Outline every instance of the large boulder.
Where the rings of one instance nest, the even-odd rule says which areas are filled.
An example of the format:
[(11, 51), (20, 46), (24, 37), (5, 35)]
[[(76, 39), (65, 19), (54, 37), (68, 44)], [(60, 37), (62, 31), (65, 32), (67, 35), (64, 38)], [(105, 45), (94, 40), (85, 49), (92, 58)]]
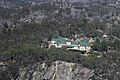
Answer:
[(52, 63), (48, 68), (48, 65), (47, 67), (45, 63), (41, 64), (36, 64), (32, 66), (31, 66), (28, 68), (21, 68), (20, 71), (20, 77), (19, 75), (18, 80), (88, 80), (94, 75), (94, 71), (92, 70), (86, 69), (88, 68), (83, 67), (79, 64), (71, 63), (60, 61), (56, 61)]

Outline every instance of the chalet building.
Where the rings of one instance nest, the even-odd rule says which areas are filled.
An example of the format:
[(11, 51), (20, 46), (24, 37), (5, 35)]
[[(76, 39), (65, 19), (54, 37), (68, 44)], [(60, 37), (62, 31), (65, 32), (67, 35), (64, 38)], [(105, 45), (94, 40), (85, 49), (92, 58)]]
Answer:
[(87, 39), (77, 39), (74, 41), (72, 41), (72, 44), (69, 49), (68, 47), (67, 50), (74, 50), (83, 51), (90, 52), (91, 48), (91, 47)]
[(64, 46), (68, 47), (67, 48), (67, 50), (72, 50), (79, 51), (83, 51), (90, 52), (91, 48), (89, 41), (90, 40), (84, 39), (86, 38), (78, 39), (74, 40), (74, 41), (67, 38), (62, 37), (58, 37), (56, 38), (52, 38), (52, 40), (50, 42), (49, 47), (53, 46), (57, 48), (62, 48)]
[(71, 41), (67, 38), (61, 37), (57, 37), (59, 38), (52, 38), (52, 40), (50, 42), (49, 47), (53, 46), (57, 48), (62, 48), (64, 46), (70, 46), (71, 45)]

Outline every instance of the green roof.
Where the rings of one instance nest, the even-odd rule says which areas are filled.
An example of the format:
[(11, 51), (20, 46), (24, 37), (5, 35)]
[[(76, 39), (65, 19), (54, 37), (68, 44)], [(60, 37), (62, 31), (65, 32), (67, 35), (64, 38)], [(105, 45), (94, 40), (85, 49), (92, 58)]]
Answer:
[(72, 45), (78, 45), (79, 44), (83, 46), (89, 46), (90, 45), (88, 41), (89, 40), (84, 39), (80, 40), (72, 41)]
[(72, 41), (72, 45), (78, 45), (80, 43), (76, 41)]
[(63, 37), (60, 37), (56, 38), (52, 38), (53, 41), (56, 41), (57, 44), (67, 44), (65, 43), (69, 41), (65, 39), (67, 38)]
[(89, 40), (84, 39), (80, 41), (80, 45), (85, 46), (90, 46), (89, 42), (87, 41)]
[(58, 37), (58, 41), (57, 42), (61, 44), (65, 44), (69, 41), (65, 39), (67, 38), (62, 37)]

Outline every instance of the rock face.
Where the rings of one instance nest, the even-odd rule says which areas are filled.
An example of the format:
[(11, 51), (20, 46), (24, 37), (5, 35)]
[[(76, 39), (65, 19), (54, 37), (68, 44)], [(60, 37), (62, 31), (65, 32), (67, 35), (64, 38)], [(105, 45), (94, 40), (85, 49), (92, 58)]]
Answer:
[(57, 62), (53, 62), (50, 67), (46, 66), (45, 63), (41, 64), (36, 64), (32, 66), (31, 66), (28, 68), (21, 68), (20, 71), (20, 75), (17, 80), (89, 80), (91, 76), (92, 77), (94, 75), (94, 71), (92, 70), (86, 69), (88, 68), (83, 68), (81, 65), (73, 63), (69, 63), (60, 61), (55, 61)]

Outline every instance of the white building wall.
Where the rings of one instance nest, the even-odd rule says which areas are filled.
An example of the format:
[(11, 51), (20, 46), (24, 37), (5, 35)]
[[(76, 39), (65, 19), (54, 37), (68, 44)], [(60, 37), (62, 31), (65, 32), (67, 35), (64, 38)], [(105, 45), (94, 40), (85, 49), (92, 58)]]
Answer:
[(89, 47), (86, 47), (86, 52), (90, 52), (91, 48), (91, 46), (87, 46)]
[(69, 46), (71, 45), (71, 42), (67, 42), (66, 45)]
[(80, 49), (78, 50), (82, 51), (86, 51), (86, 48), (84, 46), (80, 46)]

